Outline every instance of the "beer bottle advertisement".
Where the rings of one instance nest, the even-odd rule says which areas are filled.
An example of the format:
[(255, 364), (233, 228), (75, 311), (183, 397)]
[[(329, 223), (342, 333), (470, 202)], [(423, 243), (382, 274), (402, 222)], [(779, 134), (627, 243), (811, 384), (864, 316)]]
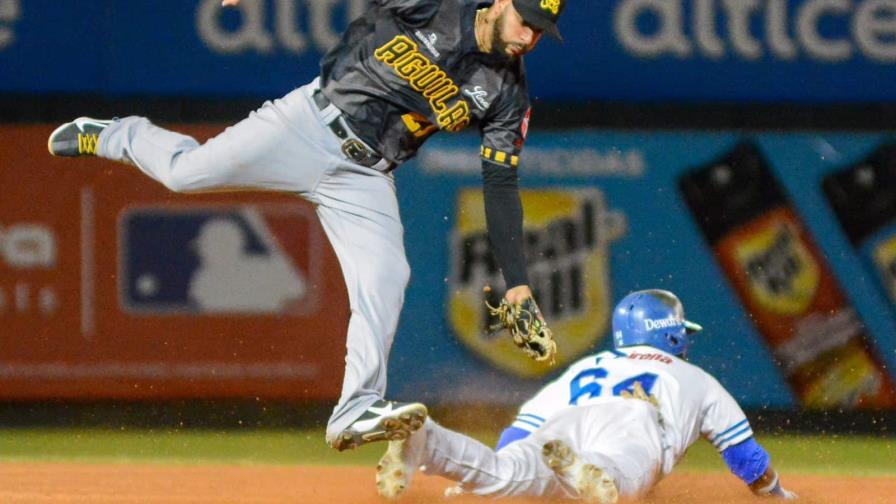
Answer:
[(865, 266), (871, 273), (896, 314), (896, 143), (882, 145), (865, 159), (827, 175), (821, 184), (828, 202), (833, 210), (842, 229), (852, 245), (858, 252)]
[(679, 180), (679, 187), (690, 210), (725, 274), (801, 404), (808, 408), (886, 408), (896, 406), (896, 391), (856, 311), (845, 296), (819, 248), (815, 243), (758, 148), (752, 142), (742, 142), (714, 162), (688, 171)]

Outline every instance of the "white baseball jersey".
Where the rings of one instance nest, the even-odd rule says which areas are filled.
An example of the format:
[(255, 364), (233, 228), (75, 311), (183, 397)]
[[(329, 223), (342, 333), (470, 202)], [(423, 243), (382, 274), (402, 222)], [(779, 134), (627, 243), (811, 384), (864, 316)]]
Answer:
[(651, 346), (633, 346), (617, 350), (606, 351), (579, 360), (522, 406), (513, 426), (533, 433), (559, 413), (574, 407), (596, 405), (612, 401), (624, 391), (632, 391), (635, 382), (639, 382), (644, 391), (656, 398), (659, 405), (659, 417), (663, 434), (663, 473), (668, 474), (699, 435), (705, 436), (720, 452), (751, 437), (753, 433), (745, 414), (733, 398), (714, 377), (693, 364)]
[[(588, 462), (600, 468), (612, 478), (620, 494), (625, 497), (642, 497), (664, 475), (669, 474), (691, 444), (702, 434), (720, 451), (751, 438), (752, 430), (741, 408), (716, 379), (698, 367), (670, 354), (649, 346), (635, 346), (604, 352), (581, 359), (522, 406), (506, 440), (502, 437), (502, 447), (497, 452), (468, 437), (427, 421), (421, 436), (412, 437), (417, 447), (420, 465), (425, 465), (427, 474), (443, 476), (459, 483), (464, 491), (486, 496), (519, 496), (572, 497), (577, 495), (568, 482), (556, 476), (542, 460), (542, 446), (550, 440), (563, 440)], [(644, 400), (619, 398), (624, 391), (633, 392), (636, 383), (656, 399), (658, 406)]]

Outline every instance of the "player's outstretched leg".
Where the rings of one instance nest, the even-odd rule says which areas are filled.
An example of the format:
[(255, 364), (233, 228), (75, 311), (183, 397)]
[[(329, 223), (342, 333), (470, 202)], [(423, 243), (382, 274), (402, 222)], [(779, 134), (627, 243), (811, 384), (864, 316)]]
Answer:
[(425, 429), (411, 434), (408, 439), (397, 441), (390, 441), (386, 451), (379, 461), (376, 478), (378, 492), (380, 496), (389, 499), (394, 499), (400, 497), (408, 487), (415, 472), (421, 464), (422, 458), (422, 453), (426, 443), (426, 433)]
[(55, 156), (68, 157), (91, 156), (97, 155), (98, 139), (101, 132), (112, 123), (112, 120), (101, 120), (88, 117), (80, 117), (71, 122), (64, 123), (51, 133), (48, 140), (48, 148), (50, 153)]
[(542, 453), (544, 462), (554, 471), (557, 476), (575, 489), (579, 497), (587, 502), (603, 504), (611, 504), (618, 501), (618, 491), (612, 479), (601, 469), (591, 464), (584, 462), (564, 441), (555, 440), (544, 443)]
[(421, 428), (428, 414), (427, 408), (422, 403), (403, 403), (391, 401), (379, 400), (374, 403), (333, 441), (333, 447), (340, 451), (356, 448), (366, 443), (380, 441), (399, 441), (407, 439), (411, 434)]

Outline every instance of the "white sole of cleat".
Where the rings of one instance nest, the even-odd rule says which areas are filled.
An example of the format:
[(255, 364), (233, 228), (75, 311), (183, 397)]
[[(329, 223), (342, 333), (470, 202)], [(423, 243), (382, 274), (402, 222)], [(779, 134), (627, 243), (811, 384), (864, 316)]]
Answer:
[(566, 481), (572, 484), (581, 499), (586, 502), (602, 504), (615, 504), (618, 500), (618, 491), (612, 479), (601, 469), (591, 464), (581, 462), (573, 450), (562, 441), (550, 441), (543, 446), (542, 454), (546, 465)]
[(409, 483), (409, 474), (402, 459), (402, 452), (404, 448), (405, 440), (400, 441), (390, 441), (386, 452), (381, 458), (377, 467), (376, 481), (378, 494), (382, 497), (389, 499), (395, 499), (401, 496), (406, 489)]

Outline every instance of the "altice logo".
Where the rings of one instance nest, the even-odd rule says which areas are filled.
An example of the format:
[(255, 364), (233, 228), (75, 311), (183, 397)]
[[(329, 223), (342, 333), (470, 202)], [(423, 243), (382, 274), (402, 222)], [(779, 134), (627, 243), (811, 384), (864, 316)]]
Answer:
[[(252, 52), (265, 55), (280, 52), (303, 54), (309, 51), (324, 52), (337, 43), (340, 37), (341, 26), (363, 14), (367, 8), (369, 0), (262, 0), (240, 3), (236, 8), (222, 8), (220, 0), (200, 0), (197, 5), (195, 22), (198, 35), (205, 45), (214, 52), (225, 54), (238, 54)], [(224, 22), (226, 15), (238, 18), (233, 27)]]
[(684, 59), (699, 57), (715, 60), (726, 58), (753, 60), (770, 57), (777, 60), (790, 61), (801, 57), (825, 63), (836, 63), (862, 56), (876, 63), (896, 63), (896, 0), (619, 0), (614, 12), (614, 28), (617, 39), (627, 52), (638, 57), (652, 58), (668, 56)]

